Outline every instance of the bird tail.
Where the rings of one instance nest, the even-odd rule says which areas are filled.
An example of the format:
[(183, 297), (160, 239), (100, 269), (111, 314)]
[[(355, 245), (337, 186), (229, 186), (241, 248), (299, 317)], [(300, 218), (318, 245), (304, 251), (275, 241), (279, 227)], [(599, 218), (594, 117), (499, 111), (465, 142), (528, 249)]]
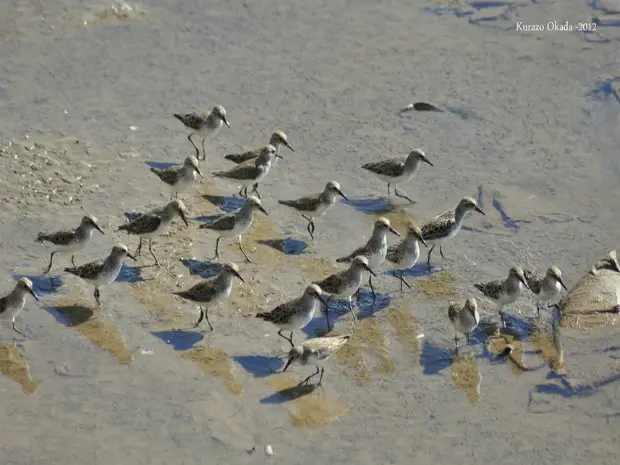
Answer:
[(272, 319), (272, 317), (270, 313), (258, 313), (257, 312), (256, 317), (262, 319), (266, 321), (271, 321)]
[(238, 164), (244, 161), (243, 156), (240, 154), (229, 154), (224, 156), (224, 158), (228, 160)]
[(226, 175), (226, 172), (224, 171), (215, 171), (217, 172), (212, 172), (212, 175), (216, 177), (222, 177)]
[(293, 201), (289, 200), (278, 200), (278, 203), (284, 205), (292, 207), (294, 205)]
[(184, 123), (184, 115), (178, 114), (173, 114), (174, 117), (180, 121)]
[(159, 169), (161, 168), (151, 167), (150, 169), (154, 174), (159, 175), (163, 170)]
[(484, 285), (480, 283), (476, 283), (475, 282), (474, 287), (477, 289), (482, 292), (484, 292)]
[(186, 298), (188, 297), (188, 295), (187, 291), (180, 291), (178, 292), (173, 292), (173, 294), (174, 294), (181, 297)]
[(131, 223), (126, 223), (122, 225), (120, 225), (117, 229), (117, 231), (121, 231), (123, 230), (128, 231)]
[(48, 235), (44, 233), (39, 233), (35, 241), (38, 242), (42, 243), (48, 240)]
[(348, 256), (342, 257), (337, 259), (336, 262), (341, 263), (347, 263), (351, 261), (352, 257), (350, 255)]
[(79, 276), (79, 272), (78, 268), (65, 268), (64, 271), (74, 275)]

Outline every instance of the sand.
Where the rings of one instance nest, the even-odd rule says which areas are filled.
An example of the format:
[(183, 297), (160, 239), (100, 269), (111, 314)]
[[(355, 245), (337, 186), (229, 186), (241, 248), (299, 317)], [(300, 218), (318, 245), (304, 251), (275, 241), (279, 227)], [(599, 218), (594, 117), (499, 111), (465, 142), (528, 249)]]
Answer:
[[(542, 271), (552, 264), (559, 266), (569, 287), (599, 258), (618, 245), (617, 199), (620, 193), (618, 152), (620, 56), (617, 1), (566, 1), (493, 3), (448, 1), (212, 2), (157, 0), (140, 5), (71, 0), (44, 2), (28, 0), (0, 5), (0, 213), (0, 288), (7, 293), (19, 275), (33, 278), (42, 303), (29, 299), (16, 324), (28, 335), (24, 342), (8, 326), (0, 328), (0, 452), (3, 464), (135, 464), (354, 463), (358, 464), (527, 463), (616, 463), (620, 413), (618, 339), (616, 328), (568, 329), (563, 336), (565, 368), (557, 371), (549, 317), (535, 318), (535, 301), (528, 295), (508, 310), (513, 330), (498, 335), (492, 325), (477, 331), (453, 361), (453, 333), (447, 318), (448, 301), (478, 296), (473, 281), (501, 278), (515, 262)], [(294, 386), (314, 369), (298, 367), (278, 375), (287, 347), (271, 325), (252, 317), (300, 294), (308, 283), (341, 268), (334, 260), (364, 242), (377, 216), (386, 215), (402, 233), (407, 220), (424, 221), (455, 205), (464, 194), (476, 196), (487, 216), (472, 214), (465, 229), (446, 247), (443, 271), (436, 252), (431, 276), (422, 265), (405, 275), (413, 289), (399, 292), (399, 281), (385, 274), (374, 282), (379, 293), (374, 307), (365, 287), (358, 324), (353, 327), (344, 302), (333, 307), (334, 334), (353, 333), (350, 343), (326, 365), (324, 387), (316, 390)], [(117, 240), (135, 249), (137, 239), (114, 232), (126, 214), (164, 205), (168, 194), (146, 163), (180, 163), (193, 150), (173, 113), (209, 109), (217, 103), (226, 107), (230, 124), (207, 146), (206, 179), (182, 197), (190, 212), (190, 228), (178, 224), (154, 245), (163, 267), (153, 268), (148, 254), (124, 268), (120, 281), (102, 289), (102, 308), (95, 308), (92, 288), (62, 271), (70, 260), (57, 256), (51, 277), (42, 278), (51, 250), (34, 242), (37, 233), (76, 226), (86, 211), (97, 216), (106, 235), (94, 235), (91, 248), (75, 256), (78, 263), (104, 257)], [(170, 294), (213, 274), (214, 235), (196, 228), (201, 220), (239, 205), (236, 184), (212, 179), (208, 173), (231, 166), (223, 155), (264, 144), (275, 129), (285, 130), (296, 152), (287, 151), (259, 188), (270, 216), (259, 215), (244, 244), (254, 263), (245, 265), (234, 243), (224, 242), (222, 260), (237, 262), (248, 284), (236, 283), (230, 301), (209, 312), (216, 331), (181, 333), (172, 329), (194, 324), (198, 309)], [(386, 185), (358, 167), (365, 162), (408, 153), (413, 147), (422, 147), (435, 167), (424, 165), (402, 190), (418, 202), (412, 205), (387, 197)], [(320, 191), (329, 179), (338, 180), (351, 203), (340, 203), (316, 224), (316, 241), (309, 243), (303, 219), (276, 201)], [(579, 23), (595, 17), (599, 18), (598, 34), (569, 31), (520, 32), (515, 24)], [(446, 109), (441, 113), (399, 110), (418, 100)], [(325, 332), (324, 319), (319, 315), (295, 340)], [(498, 321), (494, 306), (480, 298), (484, 320)], [(508, 342), (516, 348), (509, 359), (500, 355)]]

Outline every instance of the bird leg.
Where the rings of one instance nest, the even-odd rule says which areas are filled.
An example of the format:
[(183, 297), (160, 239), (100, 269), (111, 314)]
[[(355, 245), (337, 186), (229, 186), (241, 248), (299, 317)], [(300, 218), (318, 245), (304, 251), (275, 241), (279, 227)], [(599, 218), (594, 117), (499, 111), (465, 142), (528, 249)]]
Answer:
[(12, 327), (14, 331), (21, 335), (24, 339), (26, 339), (26, 335), (16, 328), (14, 320), (12, 323)]
[(356, 298), (356, 303), (359, 308), (360, 296), (361, 288), (358, 287), (358, 288), (355, 294)]
[(354, 322), (357, 322), (357, 318), (354, 312), (351, 296), (349, 296), (348, 300), (349, 306), (349, 310), (351, 314), (352, 318)]
[[(261, 197), (257, 189), (258, 187), (258, 183), (255, 183), (251, 192), (255, 192), (258, 198), (261, 199)], [(247, 190), (247, 187), (246, 188)]]
[(94, 296), (98, 305), (101, 306), (99, 298), (100, 296), (100, 292), (98, 287), (95, 287)]
[(376, 300), (376, 294), (373, 287), (372, 282), (372, 275), (369, 274), (369, 279), (368, 283), (372, 293), (373, 297), (373, 306)]
[(206, 155), (205, 148), (204, 143), (205, 145), (205, 139), (203, 136), (202, 142), (203, 158), (203, 160), (206, 160)]
[(328, 331), (329, 332), (332, 330), (329, 319), (329, 313), (328, 315), (329, 309), (329, 307), (328, 306), (331, 299), (331, 295), (327, 298), (326, 302), (325, 311), (325, 315)]
[(431, 267), (430, 260), (433, 249), (434, 251), (435, 245), (434, 245), (429, 249), (427, 257), (427, 264), (429, 272), (431, 271)]
[(299, 383), (299, 385), (302, 385), (308, 383), (310, 380), (311, 379), (320, 373), (320, 371), (318, 366), (317, 364), (317, 368), (316, 372), (306, 378)]
[(415, 203), (411, 198), (403, 194), (400, 194), (396, 187), (394, 188), (395, 192), (395, 195), (398, 197), (406, 199), (408, 201), (413, 204), (414, 203)]
[(252, 261), (248, 255), (246, 253), (243, 248), (241, 240), (241, 235), (239, 235), (239, 237), (238, 244), (241, 251), (245, 258), (248, 263), (251, 263)]
[(391, 183), (388, 182), (388, 187), (387, 185), (388, 189), (388, 197), (391, 196), (391, 191), (390, 189)]
[(440, 248), (441, 262), (441, 266), (443, 270), (443, 261), (445, 257), (444, 256), (442, 249), (442, 245), (440, 243)]
[(397, 277), (401, 282), (400, 291), (404, 290), (403, 289), (403, 284), (407, 286), (410, 290), (411, 288), (411, 287), (404, 278), (403, 276), (404, 274), (404, 270), (401, 270), (401, 271), (400, 275), (399, 275), (395, 273), (393, 276)]
[[(319, 381), (316, 385), (318, 387), (320, 387), (322, 385), (322, 381), (324, 373), (324, 367), (321, 367), (321, 369)], [(318, 370), (318, 365), (317, 368)]]
[(291, 345), (291, 347), (294, 347), (294, 344), (292, 340), (293, 332), (294, 331), (291, 331), (291, 335), (290, 337), (286, 337), (283, 333), (282, 335), (282, 330), (280, 329), (277, 334), (281, 337), (287, 340)]
[(247, 198), (247, 186), (242, 186), (238, 194), (240, 197)]
[(141, 252), (142, 244), (143, 241), (141, 237), (140, 237), (139, 241), (139, 245), (136, 250), (134, 254), (135, 257), (140, 256)]
[(302, 217), (308, 221), (307, 230), (309, 233), (313, 241), (315, 239), (313, 235), (314, 229), (315, 231), (315, 226), (312, 218), (309, 217), (303, 214), (302, 213)]
[[(51, 253), (50, 257), (50, 261), (48, 267), (44, 272), (44, 274), (48, 274), (52, 267), (53, 257), (56, 253), (56, 251), (55, 251)], [(75, 268), (75, 265), (74, 266)]]
[(218, 237), (216, 241), (215, 254), (213, 258), (214, 260), (218, 260), (219, 258), (219, 244), (221, 237)]
[(503, 311), (500, 310), (499, 312), (501, 320), (502, 326), (502, 328), (506, 328), (505, 316)]
[(455, 353), (458, 354), (458, 335), (456, 331), (455, 332), (454, 340), (455, 344)]
[(208, 315), (208, 306), (206, 311), (205, 312), (201, 306), (200, 308), (200, 314), (199, 318), (197, 322), (192, 329), (196, 329), (205, 318), (212, 332), (213, 328), (209, 320)]
[(72, 255), (71, 260), (72, 266), (75, 268), (77, 268), (74, 261), (74, 255)]
[(152, 241), (153, 240), (149, 239), (149, 251), (155, 260), (155, 265), (159, 267), (160, 265), (157, 258), (152, 250)]
[(196, 157), (199, 158), (200, 154), (199, 150), (194, 143), (191, 137), (193, 134), (194, 133), (190, 133), (188, 136), (188, 139), (195, 149), (196, 151)]

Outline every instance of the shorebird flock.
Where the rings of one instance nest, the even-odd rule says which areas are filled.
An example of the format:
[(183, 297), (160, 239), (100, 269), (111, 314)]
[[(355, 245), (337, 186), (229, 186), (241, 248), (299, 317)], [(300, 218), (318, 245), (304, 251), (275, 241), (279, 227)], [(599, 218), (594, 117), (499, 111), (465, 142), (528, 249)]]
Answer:
[[(348, 301), (354, 333), (356, 318), (352, 296), (357, 296), (358, 308), (360, 291), (366, 272), (374, 304), (376, 295), (372, 280), (385, 263), (400, 282), (400, 291), (411, 287), (404, 277), (405, 271), (416, 265), (420, 257), (420, 243), (428, 249), (426, 265), (431, 272), (431, 253), (438, 245), (443, 267), (444, 254), (443, 247), (459, 233), (469, 212), (484, 213), (474, 198), (465, 195), (454, 208), (444, 211), (421, 225), (409, 224), (405, 236), (388, 246), (388, 237), (401, 236), (386, 217), (376, 219), (370, 239), (335, 262), (346, 264), (347, 268), (308, 285), (301, 295), (270, 310), (257, 313), (256, 317), (278, 328), (278, 334), (291, 345), (284, 371), (293, 363), (316, 365), (316, 371), (301, 382), (308, 383), (314, 376), (319, 376), (318, 386), (322, 383), (324, 370), (320, 365), (348, 342), (352, 335), (315, 337), (297, 345), (293, 341), (294, 331), (305, 328), (318, 312), (324, 311), (327, 328), (330, 332), (329, 305), (331, 298)], [(74, 254), (87, 248), (94, 231), (105, 234), (92, 214), (85, 215), (75, 229), (39, 234), (35, 241), (50, 245), (52, 250), (44, 273), (50, 272), (56, 254), (71, 255), (71, 266), (63, 270), (92, 285), (96, 302), (101, 306), (101, 288), (115, 282), (126, 258), (136, 261), (141, 254), (143, 241), (148, 240), (148, 249), (156, 267), (161, 265), (152, 247), (154, 239), (168, 232), (177, 218), (189, 226), (185, 204), (177, 197), (195, 185), (198, 176), (205, 178), (199, 166), (199, 160), (206, 160), (205, 141), (213, 138), (224, 125), (230, 127), (225, 108), (217, 104), (210, 113), (174, 114), (188, 132), (188, 139), (195, 150), (195, 155), (187, 156), (181, 166), (151, 170), (170, 192), (170, 202), (119, 226), (117, 230), (140, 239), (133, 255), (125, 244), (116, 244), (106, 258), (76, 266)], [(256, 213), (269, 214), (262, 204), (258, 188), (275, 163), (282, 146), (294, 151), (283, 131), (278, 130), (272, 134), (267, 145), (243, 153), (227, 154), (224, 158), (236, 164), (226, 171), (212, 172), (213, 177), (229, 180), (242, 185), (238, 195), (246, 200), (240, 208), (198, 227), (216, 236), (213, 260), (219, 260), (219, 247), (221, 238), (236, 238), (241, 253), (247, 262), (252, 262), (242, 245), (242, 237), (251, 227)], [(535, 294), (539, 315), (542, 303), (557, 300), (566, 287), (559, 268), (551, 265), (543, 276), (514, 265), (505, 279), (472, 284), (484, 297), (497, 305), (499, 317), (505, 327), (504, 307), (516, 302), (526, 289)], [(208, 315), (209, 308), (230, 296), (235, 278), (245, 283), (237, 263), (227, 263), (222, 266), (218, 275), (202, 281), (188, 289), (174, 294), (200, 306), (199, 319), (190, 330), (198, 328), (205, 319), (212, 332), (213, 328)], [(433, 166), (422, 149), (416, 147), (406, 156), (373, 161), (360, 166), (388, 184), (388, 198), (394, 186), (394, 195), (413, 203), (410, 197), (397, 188), (410, 181), (422, 163)], [(306, 229), (311, 239), (315, 238), (315, 220), (328, 213), (338, 198), (349, 200), (336, 180), (325, 182), (323, 191), (291, 200), (279, 199), (278, 204), (297, 211), (307, 223)], [(455, 353), (458, 353), (458, 334), (464, 334), (467, 339), (480, 323), (477, 300), (471, 297), (462, 302), (448, 302), (447, 319), (454, 328)], [(14, 331), (25, 337), (15, 326), (15, 319), (23, 308), (28, 294), (39, 300), (29, 278), (21, 278), (11, 293), (0, 299), (0, 319), (11, 321)], [(613, 253), (597, 266), (620, 271), (616, 257)], [(191, 137), (195, 135), (201, 136), (202, 154)]]

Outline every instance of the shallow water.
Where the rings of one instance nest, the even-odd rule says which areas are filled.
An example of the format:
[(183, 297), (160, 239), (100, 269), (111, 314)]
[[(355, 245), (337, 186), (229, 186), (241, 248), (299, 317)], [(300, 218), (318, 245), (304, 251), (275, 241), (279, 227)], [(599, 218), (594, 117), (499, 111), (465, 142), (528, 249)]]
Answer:
[[(90, 0), (60, 0), (49, 4), (32, 0), (0, 5), (0, 165), (3, 171), (0, 234), (4, 293), (22, 276), (31, 276), (42, 303), (29, 299), (16, 324), (28, 334), (24, 342), (5, 324), (1, 329), (2, 448), (4, 463), (124, 463), (203, 463), (206, 453), (214, 463), (255, 463), (269, 443), (281, 462), (401, 463), (562, 462), (615, 463), (615, 432), (620, 416), (617, 337), (612, 328), (566, 330), (561, 370), (547, 314), (537, 318), (534, 299), (527, 295), (506, 309), (509, 329), (497, 331), (497, 309), (474, 289), (471, 283), (503, 277), (514, 263), (542, 271), (553, 263), (561, 268), (569, 289), (598, 258), (617, 245), (616, 199), (620, 195), (616, 129), (620, 120), (617, 7), (612, 1), (455, 2), (450, 0), (246, 4), (157, 1), (123, 7)], [(386, 266), (374, 281), (375, 302), (364, 282), (357, 323), (352, 321), (346, 301), (330, 302), (332, 334), (351, 333), (349, 343), (326, 363), (323, 387), (295, 387), (316, 368), (297, 366), (280, 375), (289, 347), (272, 325), (253, 317), (301, 294), (307, 284), (344, 268), (334, 260), (366, 241), (377, 217), (386, 216), (401, 234), (409, 221), (419, 224), (456, 205), (465, 194), (476, 197), (487, 215), (469, 215), (460, 234), (444, 246), (445, 261), (435, 249), (428, 274), (425, 247), (418, 265), (404, 274), (412, 289), (403, 288)], [(190, 228), (177, 221), (169, 234), (153, 241), (161, 266), (154, 268), (149, 252), (125, 265), (119, 281), (101, 289), (102, 307), (95, 307), (92, 287), (61, 271), (71, 260), (60, 256), (50, 276), (41, 276), (51, 249), (34, 242), (37, 232), (74, 227), (85, 212), (95, 213), (106, 235), (93, 235), (92, 248), (76, 254), (76, 264), (104, 257), (117, 240), (134, 249), (138, 238), (114, 232), (127, 216), (166, 204), (170, 193), (148, 168), (180, 163), (194, 151), (174, 113), (210, 109), (216, 102), (225, 106), (231, 124), (210, 141), (197, 188), (181, 196), (189, 211)], [(259, 188), (269, 217), (259, 213), (242, 242), (253, 263), (245, 263), (234, 238), (220, 241), (221, 262), (236, 261), (247, 284), (235, 281), (230, 300), (208, 310), (213, 332), (206, 326), (183, 332), (198, 319), (198, 306), (171, 295), (219, 272), (212, 259), (217, 235), (196, 226), (243, 205), (235, 183), (211, 179), (209, 173), (231, 166), (222, 155), (262, 144), (275, 129), (284, 129), (296, 151), (277, 163)], [(387, 197), (387, 186), (358, 166), (380, 158), (401, 155), (421, 146), (435, 166), (422, 168), (402, 190), (417, 203)], [(339, 202), (316, 223), (315, 241), (308, 237), (305, 220), (276, 201), (318, 191), (331, 179), (339, 181), (350, 202)], [(454, 353), (454, 333), (447, 319), (448, 301), (477, 297), (484, 322)], [(593, 16), (599, 19), (597, 32), (518, 32), (515, 23), (578, 22)], [(318, 314), (294, 341), (326, 333), (325, 316)], [(413, 102), (430, 102), (444, 112), (400, 111)]]

